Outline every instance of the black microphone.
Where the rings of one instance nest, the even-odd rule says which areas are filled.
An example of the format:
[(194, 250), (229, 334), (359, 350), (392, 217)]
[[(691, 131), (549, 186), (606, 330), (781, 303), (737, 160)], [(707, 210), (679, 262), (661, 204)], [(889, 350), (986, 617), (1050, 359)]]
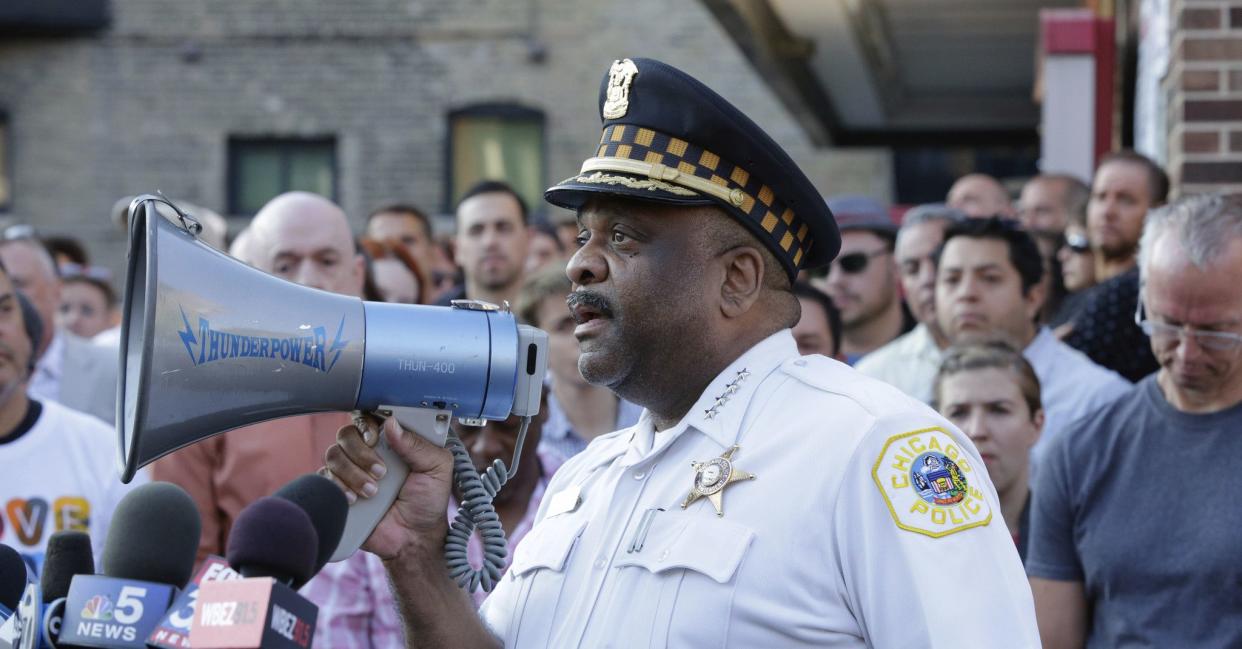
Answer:
[(309, 516), (303, 509), (285, 499), (269, 496), (256, 500), (241, 511), (230, 532), (226, 555), (230, 565), (244, 577), (271, 577), (279, 582), (295, 589), (306, 583), (313, 576), (318, 553), (317, 533)]
[[(329, 479), (317, 474), (306, 474), (295, 479), (278, 490), (272, 495), (292, 502), (306, 512), (314, 527), (318, 541), (318, 551), (312, 574), (317, 574), (333, 555), (341, 539), (348, 514), (349, 506), (343, 491)], [(293, 588), (301, 588), (300, 583)]]
[(230, 565), (245, 578), (239, 580), (207, 582), (200, 584), (199, 598), (190, 632), (190, 646), (196, 649), (307, 649), (311, 646), (318, 608), (292, 589), (306, 583), (314, 574), (319, 549), (316, 530), (307, 512), (287, 499), (269, 496), (256, 500), (240, 512), (229, 535), (227, 555)]
[(27, 566), (21, 555), (14, 548), (0, 543), (0, 649), (10, 649), (18, 645), (23, 631), (29, 626), (22, 615), (22, 600), (28, 587), (37, 589), (37, 585), (30, 584)]
[(4, 622), (14, 615), (29, 581), (26, 563), (15, 549), (5, 544), (0, 544), (0, 623)]
[(145, 640), (164, 616), (178, 591), (188, 580), (193, 568), (201, 530), (201, 521), (193, 501), (183, 489), (171, 483), (153, 482), (134, 489), (120, 501), (113, 515), (103, 549), (102, 575), (77, 575), (71, 581), (61, 632), (61, 641), (68, 645), (103, 649), (145, 648)]
[(79, 575), (93, 575), (95, 570), (93, 552), (89, 535), (82, 531), (65, 530), (54, 533), (48, 540), (40, 582), (44, 607), (40, 630), (42, 647), (58, 647), (65, 607), (73, 578)]

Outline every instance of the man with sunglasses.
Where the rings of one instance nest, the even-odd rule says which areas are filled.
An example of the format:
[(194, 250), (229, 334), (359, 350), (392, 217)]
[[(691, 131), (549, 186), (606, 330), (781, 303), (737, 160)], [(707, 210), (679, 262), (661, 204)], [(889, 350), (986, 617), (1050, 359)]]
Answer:
[(1242, 480), (1236, 464), (1242, 450), (1242, 294), (1236, 284), (1242, 273), (1242, 198), (1197, 195), (1148, 213), (1138, 257), (1142, 286), (1136, 318), (1161, 368), (1131, 388), (1123, 397), (1081, 421), (1074, 432), (1050, 443), (1033, 488), (1031, 553), (1027, 565), (1036, 601), (1044, 647), (1242, 647), (1242, 626), (1237, 619), (1242, 568), (1236, 531), (1242, 526), (1242, 511), (1236, 503)]
[(944, 204), (925, 204), (914, 207), (906, 213), (897, 235), (895, 256), (899, 267), (903, 293), (919, 325), (863, 359), (856, 367), (862, 373), (884, 381), (927, 403), (933, 400), (932, 384), (941, 364), (942, 352), (949, 344), (935, 317), (935, 255), (944, 238), (945, 228), (968, 217), (960, 211)]
[(830, 296), (841, 313), (843, 325), (841, 351), (849, 364), (854, 365), (865, 355), (887, 344), (914, 326), (904, 309), (898, 286), (898, 275), (893, 253), (897, 227), (882, 204), (868, 197), (845, 195), (828, 198), (828, 207), (836, 217), (842, 238), (841, 253), (828, 268), (827, 275), (813, 282)]

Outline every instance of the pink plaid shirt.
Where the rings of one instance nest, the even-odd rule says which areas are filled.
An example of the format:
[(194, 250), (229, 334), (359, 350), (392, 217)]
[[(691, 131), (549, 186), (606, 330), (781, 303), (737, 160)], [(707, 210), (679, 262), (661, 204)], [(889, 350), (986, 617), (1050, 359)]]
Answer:
[[(301, 590), (301, 594), (319, 607), (314, 646), (335, 649), (399, 649), (404, 646), (404, 634), (382, 561), (370, 552), (360, 551), (345, 561), (330, 563)], [(517, 545), (531, 528), (546, 487), (553, 474), (564, 461), (560, 456), (540, 449), (538, 456), (544, 475), (533, 491), (525, 516), (508, 536), (510, 550), (505, 564), (506, 570)], [(482, 542), (472, 534), (467, 552), (472, 565), (481, 565), (483, 558)], [(472, 594), (476, 606), (482, 603), (488, 594), (480, 590)], [(447, 515), (451, 521), (457, 510), (457, 503), (452, 501)]]

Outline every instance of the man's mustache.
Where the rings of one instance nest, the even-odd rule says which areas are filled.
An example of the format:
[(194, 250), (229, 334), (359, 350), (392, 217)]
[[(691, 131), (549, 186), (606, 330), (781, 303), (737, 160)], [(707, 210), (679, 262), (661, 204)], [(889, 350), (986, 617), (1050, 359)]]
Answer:
[(602, 317), (611, 318), (614, 314), (610, 303), (606, 297), (597, 293), (584, 290), (579, 290), (570, 293), (565, 300), (572, 312), (578, 307), (585, 307), (599, 313)]

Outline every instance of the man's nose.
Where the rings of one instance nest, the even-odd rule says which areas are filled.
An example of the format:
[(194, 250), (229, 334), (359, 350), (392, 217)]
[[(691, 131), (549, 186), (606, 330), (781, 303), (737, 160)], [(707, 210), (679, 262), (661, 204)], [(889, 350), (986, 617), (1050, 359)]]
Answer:
[(578, 248), (574, 253), (566, 267), (566, 274), (574, 285), (582, 286), (603, 281), (607, 276), (607, 265), (593, 243), (589, 241), (584, 245)]
[(471, 457), (475, 459), (476, 465), (489, 466), (496, 458), (508, 463), (512, 458), (504, 457), (506, 448), (501, 442), (500, 435), (492, 431), (489, 426), (485, 426), (472, 440), (469, 450)]
[(988, 439), (990, 435), (985, 419), (978, 410), (973, 410), (962, 425), (963, 430), (972, 441), (978, 441)]
[(327, 274), (314, 263), (308, 260), (303, 262), (298, 266), (298, 271), (295, 277), (295, 282), (301, 285), (322, 290), (329, 290)]

